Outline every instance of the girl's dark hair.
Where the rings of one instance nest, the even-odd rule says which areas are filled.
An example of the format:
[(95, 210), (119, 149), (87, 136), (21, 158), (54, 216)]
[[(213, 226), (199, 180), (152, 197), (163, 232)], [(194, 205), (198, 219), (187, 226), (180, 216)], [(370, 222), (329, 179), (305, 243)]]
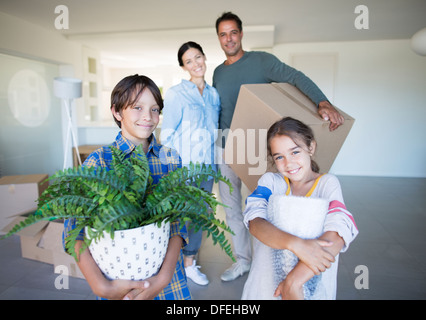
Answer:
[[(267, 133), (267, 143), (268, 155), (272, 156), (270, 145), (270, 141), (273, 137), (283, 135), (290, 137), (294, 142), (297, 145), (302, 148), (308, 147), (308, 149), (315, 140), (313, 132), (311, 128), (302, 122), (296, 119), (289, 117), (285, 117), (273, 124), (269, 129)], [(315, 161), (311, 159), (311, 168), (313, 172), (319, 173), (319, 166)]]
[(216, 31), (218, 35), (218, 30), (219, 24), (223, 21), (235, 21), (240, 32), (242, 31), (242, 22), (240, 18), (238, 16), (231, 12), (224, 12), (216, 21)]
[[(136, 74), (124, 78), (116, 85), (112, 91), (111, 96), (111, 108), (114, 108), (114, 112), (120, 112), (124, 109), (135, 104), (138, 100), (140, 96), (145, 89), (149, 89), (154, 97), (154, 98), (160, 109), (160, 112), (163, 108), (163, 101), (161, 93), (159, 89), (155, 83), (149, 78), (145, 76)], [(114, 117), (114, 120), (121, 129), (121, 122)]]
[(198, 44), (192, 41), (190, 41), (185, 43), (179, 48), (177, 56), (178, 58), (179, 66), (181, 66), (181, 68), (184, 64), (183, 63), (182, 57), (185, 52), (191, 48), (193, 48), (198, 49), (204, 56), (204, 53), (202, 47)]

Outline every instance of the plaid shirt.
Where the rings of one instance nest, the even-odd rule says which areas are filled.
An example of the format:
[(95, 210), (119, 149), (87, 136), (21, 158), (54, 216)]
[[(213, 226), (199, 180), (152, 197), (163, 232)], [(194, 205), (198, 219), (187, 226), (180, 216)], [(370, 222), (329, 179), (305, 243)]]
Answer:
[[(157, 143), (153, 134), (151, 140), (147, 153), (147, 157), (154, 185), (165, 175), (170, 171), (172, 171), (182, 166), (182, 161), (178, 154), (175, 150), (165, 147)], [(116, 147), (126, 154), (126, 157), (130, 157), (136, 146), (122, 135), (120, 131), (115, 140), (111, 145), (102, 147), (94, 151), (85, 161), (82, 165), (92, 167), (99, 167), (112, 168), (112, 156), (110, 146)], [(172, 280), (154, 300), (187, 300), (192, 298), (188, 288), (186, 275), (183, 262), (183, 255), (181, 250)], [(179, 222), (174, 222), (170, 224), (170, 238), (176, 235), (181, 236), (185, 245), (188, 241), (187, 231), (185, 226), (179, 230)], [(70, 219), (65, 221), (64, 228), (64, 239), (66, 237), (69, 230), (75, 227), (75, 220)]]

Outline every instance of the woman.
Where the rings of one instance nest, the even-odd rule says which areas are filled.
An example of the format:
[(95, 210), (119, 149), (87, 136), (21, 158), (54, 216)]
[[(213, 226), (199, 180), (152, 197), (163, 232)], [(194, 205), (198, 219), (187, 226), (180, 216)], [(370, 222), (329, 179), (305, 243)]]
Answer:
[[(178, 61), (180, 66), (190, 74), (190, 80), (182, 80), (180, 84), (173, 86), (166, 92), (164, 102), (163, 120), (161, 128), (161, 140), (162, 144), (177, 150), (181, 156), (183, 165), (188, 166), (190, 162), (209, 165), (216, 171), (214, 146), (217, 133), (220, 108), (220, 99), (216, 89), (207, 84), (204, 78), (206, 70), (206, 58), (200, 45), (190, 41), (182, 45), (178, 51)], [(207, 285), (209, 281), (205, 275), (199, 271), (194, 258), (201, 246), (202, 234), (201, 230), (194, 232), (189, 223), (188, 228), (189, 244), (183, 249), (185, 270), (188, 277), (199, 285)], [(213, 179), (200, 186), (211, 193), (213, 185)]]

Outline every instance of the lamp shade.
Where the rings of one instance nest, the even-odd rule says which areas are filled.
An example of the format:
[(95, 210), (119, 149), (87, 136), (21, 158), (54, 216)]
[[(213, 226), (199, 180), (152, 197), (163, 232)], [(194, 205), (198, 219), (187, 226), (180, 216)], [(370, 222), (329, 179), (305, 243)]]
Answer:
[(423, 28), (414, 34), (411, 39), (411, 46), (414, 52), (415, 52), (420, 55), (426, 56), (426, 28)]
[(54, 80), (54, 93), (56, 97), (60, 98), (69, 99), (78, 98), (82, 96), (82, 82), (80, 79), (64, 77), (55, 77)]

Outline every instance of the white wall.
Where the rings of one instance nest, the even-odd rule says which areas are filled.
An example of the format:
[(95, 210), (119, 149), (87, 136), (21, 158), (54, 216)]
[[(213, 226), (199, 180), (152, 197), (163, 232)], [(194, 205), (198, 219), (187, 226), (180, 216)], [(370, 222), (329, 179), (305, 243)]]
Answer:
[[(355, 123), (331, 170), (335, 174), (346, 175), (421, 177), (426, 177), (426, 113), (426, 57), (419, 56), (411, 51), (409, 39), (382, 41), (285, 44), (274, 46), (273, 53), (283, 61), (291, 65), (292, 55), (307, 54), (334, 54), (338, 57), (334, 77), (334, 104), (356, 119)], [(299, 65), (298, 68), (316, 81), (317, 74), (308, 72), (313, 66), (304, 67)]]
[[(46, 77), (49, 87), (53, 85), (53, 78), (56, 76), (65, 76), (82, 78), (82, 65), (83, 61), (82, 56), (82, 46), (73, 42), (68, 40), (54, 28), (54, 15), (52, 15), (52, 29), (45, 29), (21, 19), (0, 12), (0, 52), (15, 57), (22, 57), (37, 62), (46, 62), (50, 64), (59, 66), (56, 74), (48, 74), (41, 72), (41, 76)], [(57, 109), (61, 108), (60, 100), (54, 96), (50, 89), (52, 108)], [(76, 99), (75, 104), (78, 111), (84, 110), (83, 99)], [(25, 141), (36, 145), (40, 143), (34, 136), (29, 135)], [(63, 136), (65, 141), (66, 133), (66, 127), (65, 116), (63, 113), (62, 118)], [(52, 151), (64, 153), (62, 149), (65, 144), (57, 146), (57, 143), (51, 143), (48, 140), (49, 147), (54, 144), (58, 150)], [(5, 174), (19, 174), (22, 172), (5, 172)], [(7, 81), (5, 74), (0, 74), (3, 80)], [(62, 162), (55, 169), (62, 169)], [(67, 164), (72, 165), (71, 156)], [(1, 106), (7, 108), (7, 101)], [(30, 165), (37, 165), (33, 163)]]
[(0, 50), (10, 54), (21, 55), (27, 58), (34, 58), (40, 60), (46, 60), (50, 62), (55, 62), (59, 64), (66, 64), (78, 66), (75, 70), (75, 76), (81, 76), (81, 46), (73, 42), (68, 40), (57, 31), (54, 27), (54, 17), (52, 14), (52, 30), (45, 29), (21, 19), (0, 12)]

